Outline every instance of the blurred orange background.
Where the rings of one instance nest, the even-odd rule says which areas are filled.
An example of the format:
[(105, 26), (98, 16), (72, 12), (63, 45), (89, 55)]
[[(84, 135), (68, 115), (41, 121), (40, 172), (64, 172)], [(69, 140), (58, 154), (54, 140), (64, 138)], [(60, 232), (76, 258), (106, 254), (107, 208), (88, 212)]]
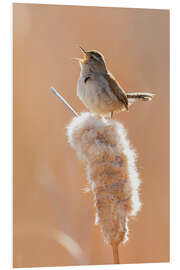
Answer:
[(126, 91), (147, 91), (157, 94), (151, 103), (136, 103), (128, 113), (115, 114), (115, 118), (123, 123), (128, 132), (128, 137), (138, 153), (138, 166), (142, 182), (140, 193), (143, 208), (136, 218), (129, 223), (130, 233), (130, 239), (124, 246), (120, 246), (119, 251), (121, 263), (132, 263), (165, 262), (169, 261), (169, 10), (161, 10), (113, 8), (23, 4), (13, 4), (13, 22), (14, 124), (14, 235), (14, 267), (64, 266), (68, 265), (95, 264), (112, 264), (113, 260), (111, 247), (105, 243), (98, 227), (94, 225), (95, 213), (92, 196), (81, 191), (87, 184), (85, 167), (68, 144), (66, 136), (66, 126), (71, 120), (73, 115), (57, 98), (50, 90), (50, 86), (54, 86), (73, 107), (78, 112), (87, 110), (76, 95), (76, 86), (80, 70), (79, 64), (71, 59), (82, 55), (76, 44), (79, 44), (87, 50), (98, 50), (104, 54), (108, 68)]

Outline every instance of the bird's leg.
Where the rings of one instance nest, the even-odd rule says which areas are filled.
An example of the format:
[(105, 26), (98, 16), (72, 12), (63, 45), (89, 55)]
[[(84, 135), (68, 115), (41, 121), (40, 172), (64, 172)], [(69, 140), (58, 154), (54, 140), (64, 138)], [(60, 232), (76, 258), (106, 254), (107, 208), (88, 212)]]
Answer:
[(111, 113), (111, 120), (113, 117), (113, 110)]

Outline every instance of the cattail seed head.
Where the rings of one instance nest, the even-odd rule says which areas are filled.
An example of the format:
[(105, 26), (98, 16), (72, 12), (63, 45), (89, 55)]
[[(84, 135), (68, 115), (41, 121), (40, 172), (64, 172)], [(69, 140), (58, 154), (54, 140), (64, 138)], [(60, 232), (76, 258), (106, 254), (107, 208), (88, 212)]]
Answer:
[(138, 190), (140, 182), (135, 163), (136, 155), (127, 138), (125, 130), (122, 124), (117, 121), (100, 118), (91, 113), (83, 113), (79, 116), (74, 118), (68, 126), (67, 129), (68, 142), (76, 151), (81, 160), (87, 163), (87, 175), (94, 197), (96, 212), (96, 219), (95, 223), (100, 226), (100, 228), (107, 243), (112, 245), (127, 241), (128, 225), (128, 220), (129, 216), (135, 216), (140, 209), (141, 204), (139, 199)]

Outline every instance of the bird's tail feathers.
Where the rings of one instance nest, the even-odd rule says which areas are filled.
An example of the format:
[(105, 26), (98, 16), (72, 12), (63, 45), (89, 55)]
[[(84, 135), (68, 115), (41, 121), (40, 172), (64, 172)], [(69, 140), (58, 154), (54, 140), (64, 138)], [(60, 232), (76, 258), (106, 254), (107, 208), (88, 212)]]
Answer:
[(127, 93), (128, 103), (128, 105), (130, 105), (137, 101), (151, 101), (153, 97), (155, 94), (148, 93), (144, 93), (138, 92), (136, 93)]

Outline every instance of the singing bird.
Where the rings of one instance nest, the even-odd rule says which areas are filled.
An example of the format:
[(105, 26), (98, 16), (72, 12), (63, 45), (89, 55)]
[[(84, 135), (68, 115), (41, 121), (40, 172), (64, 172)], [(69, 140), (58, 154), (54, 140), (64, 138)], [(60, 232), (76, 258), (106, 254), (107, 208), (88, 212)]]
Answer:
[(111, 119), (114, 111), (121, 111), (128, 110), (130, 105), (137, 101), (151, 101), (154, 95), (150, 93), (139, 93), (141, 92), (133, 93), (126, 93), (115, 78), (113, 76), (107, 69), (105, 62), (104, 57), (100, 52), (94, 50), (92, 51), (85, 51), (81, 46), (80, 48), (83, 53), (83, 58), (74, 58), (79, 61), (81, 70), (80, 75), (77, 86), (77, 94), (80, 99), (89, 110), (97, 114), (104, 114), (111, 113)]

